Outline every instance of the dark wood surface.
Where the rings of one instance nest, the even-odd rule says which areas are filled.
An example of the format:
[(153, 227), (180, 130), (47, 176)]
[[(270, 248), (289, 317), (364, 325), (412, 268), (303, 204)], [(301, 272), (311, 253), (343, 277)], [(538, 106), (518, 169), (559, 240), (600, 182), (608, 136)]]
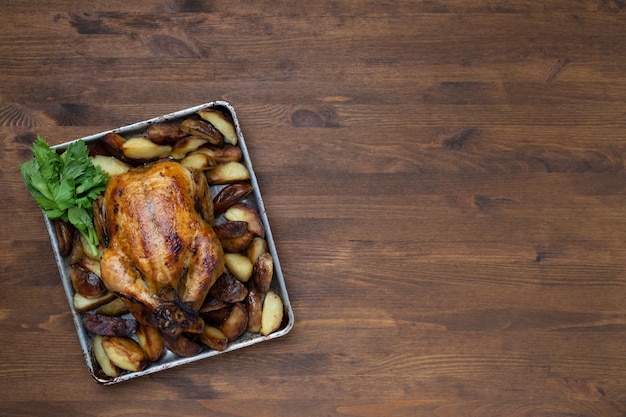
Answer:
[[(0, 184), (3, 193), (0, 224), (0, 416), (18, 416), (585, 416), (626, 416), (626, 50), (626, 2), (615, 0), (498, 0), (245, 2), (155, 0), (135, 1), (3, 1), (0, 21)], [(296, 318), (295, 328), (283, 338), (109, 387), (90, 381), (39, 209), (24, 188), (17, 170), (37, 133), (55, 144), (217, 99), (227, 100), (236, 108), (261, 186)]]

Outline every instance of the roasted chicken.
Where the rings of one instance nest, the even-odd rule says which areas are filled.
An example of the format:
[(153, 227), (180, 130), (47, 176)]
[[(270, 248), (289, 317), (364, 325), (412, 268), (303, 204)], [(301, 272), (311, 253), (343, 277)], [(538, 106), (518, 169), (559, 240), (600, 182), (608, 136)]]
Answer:
[(209, 290), (224, 270), (224, 256), (222, 247), (211, 226), (213, 219), (212, 201), (206, 178), (202, 172), (191, 171), (178, 163), (166, 160), (161, 160), (110, 178), (105, 191), (96, 208), (97, 223), (101, 223), (105, 246), (101, 262), (101, 274), (106, 287), (123, 299), (138, 322), (160, 329), (166, 340), (175, 340), (183, 333), (201, 333), (203, 324), (198, 312)]

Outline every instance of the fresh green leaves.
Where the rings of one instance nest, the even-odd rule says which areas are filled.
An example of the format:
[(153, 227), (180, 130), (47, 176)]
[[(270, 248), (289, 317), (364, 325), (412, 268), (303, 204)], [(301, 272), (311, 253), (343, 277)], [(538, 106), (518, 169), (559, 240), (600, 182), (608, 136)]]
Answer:
[(42, 138), (38, 136), (32, 147), (34, 157), (20, 166), (21, 174), (27, 189), (35, 199), (46, 215), (51, 219), (59, 219), (73, 224), (76, 228), (86, 239), (93, 254), (97, 254), (98, 239), (93, 222), (92, 202), (97, 199), (104, 190), (108, 180), (107, 174), (100, 168), (92, 164), (86, 144), (80, 140), (70, 144), (63, 154), (59, 154), (48, 146)]

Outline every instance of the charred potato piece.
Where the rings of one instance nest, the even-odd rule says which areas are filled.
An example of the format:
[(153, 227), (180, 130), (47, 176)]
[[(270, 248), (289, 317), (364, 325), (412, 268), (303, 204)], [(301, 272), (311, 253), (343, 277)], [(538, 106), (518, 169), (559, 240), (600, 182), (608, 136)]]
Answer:
[(145, 368), (145, 367), (149, 361), (147, 355), (136, 341), (129, 337), (125, 336), (104, 336), (101, 343), (104, 351), (112, 363), (119, 368), (129, 371), (139, 371)]
[(105, 336), (130, 336), (135, 333), (137, 326), (135, 319), (130, 319), (119, 317), (113, 317), (91, 313), (83, 315), (82, 322), (84, 328), (92, 333)]
[(231, 184), (225, 187), (217, 193), (213, 200), (216, 215), (222, 214), (224, 212), (233, 205), (238, 203), (252, 193), (252, 185), (244, 182), (245, 183), (239, 183)]
[(243, 164), (239, 162), (226, 162), (209, 169), (206, 171), (206, 175), (209, 182), (212, 185), (226, 184), (238, 182), (249, 181), (250, 179), (250, 173), (247, 167)]
[(201, 343), (210, 348), (219, 351), (225, 350), (228, 345), (228, 339), (221, 330), (215, 327), (206, 325), (203, 332), (198, 338)]
[(173, 159), (180, 160), (184, 158), (187, 154), (196, 150), (207, 142), (207, 139), (205, 138), (194, 136), (189, 136), (179, 140), (173, 145), (170, 154)]
[(165, 122), (154, 124), (148, 127), (146, 133), (147, 137), (153, 142), (159, 145), (172, 145), (182, 138), (188, 135), (179, 129), (180, 124), (177, 122)]
[(248, 290), (244, 284), (229, 273), (223, 273), (216, 281), (209, 291), (209, 295), (215, 299), (228, 303), (234, 303), (242, 301), (247, 297)]
[(244, 302), (248, 315), (247, 331), (254, 333), (259, 333), (261, 328), (262, 310), (262, 300), (261, 293), (255, 289), (250, 289), (246, 298)]
[(154, 327), (138, 323), (137, 326), (136, 333), (137, 341), (147, 356), (150, 361), (155, 361), (159, 359), (164, 350), (164, 342), (158, 329)]
[(121, 374), (121, 370), (115, 365), (111, 361), (106, 353), (103, 348), (102, 343), (103, 335), (96, 335), (93, 340), (93, 347), (94, 355), (99, 366), (103, 373), (107, 376), (112, 377), (116, 377)]
[(62, 256), (66, 256), (70, 254), (72, 250), (74, 239), (74, 235), (75, 229), (71, 224), (58, 219), (53, 221), (53, 226), (58, 245), (59, 254)]
[(130, 165), (113, 156), (97, 155), (92, 158), (92, 163), (100, 168), (110, 176), (115, 176), (126, 172), (131, 169)]
[(127, 140), (121, 147), (125, 157), (133, 160), (144, 161), (150, 161), (169, 156), (172, 150), (172, 147), (168, 145), (158, 145), (145, 137), (134, 137)]
[(221, 238), (220, 242), (224, 251), (228, 253), (237, 253), (241, 252), (246, 251), (252, 241), (254, 237), (252, 234), (246, 231), (244, 235), (234, 238)]
[(190, 135), (202, 138), (214, 145), (221, 146), (224, 144), (224, 138), (223, 134), (210, 123), (203, 120), (190, 118), (181, 122), (179, 129), (184, 132)]
[(101, 315), (113, 317), (117, 317), (121, 316), (130, 312), (129, 308), (121, 298), (117, 297), (115, 299), (101, 306), (96, 312), (96, 313)]
[(232, 145), (227, 144), (221, 147), (207, 145), (200, 148), (193, 153), (203, 153), (208, 155), (212, 157), (215, 161), (219, 163), (232, 162), (240, 162), (243, 156), (243, 153), (240, 147)]
[(224, 257), (226, 269), (241, 282), (247, 282), (252, 275), (253, 269), (253, 265), (248, 258), (244, 255), (240, 253), (225, 253)]
[(238, 138), (237, 133), (235, 127), (228, 117), (219, 111), (212, 109), (206, 109), (198, 111), (198, 115), (203, 119), (210, 123), (213, 126), (223, 135), (225, 141), (233, 145), (237, 145)]
[(239, 237), (245, 234), (248, 230), (248, 226), (247, 222), (241, 221), (226, 221), (228, 222), (217, 223), (213, 225), (213, 229), (219, 239), (230, 239)]
[(274, 266), (273, 259), (270, 253), (265, 252), (259, 256), (253, 265), (253, 272), (252, 276), (257, 288), (263, 293), (267, 293), (270, 289), (273, 277)]
[(248, 314), (246, 308), (240, 303), (234, 303), (229, 316), (225, 319), (220, 328), (221, 332), (225, 335), (227, 339), (231, 342), (235, 340), (244, 333), (247, 327)]
[(243, 203), (238, 203), (227, 209), (223, 214), (226, 219), (230, 221), (244, 221), (248, 223), (248, 230), (256, 236), (265, 237), (265, 229), (257, 209), (250, 205)]
[(76, 311), (80, 312), (84, 312), (92, 310), (105, 304), (115, 299), (116, 295), (112, 293), (108, 292), (99, 297), (93, 298), (87, 298), (83, 296), (76, 292), (73, 297), (73, 303)]
[(283, 318), (284, 311), (283, 310), (283, 302), (279, 295), (273, 291), (269, 291), (265, 296), (263, 303), (260, 334), (264, 336), (268, 335), (276, 331), (281, 325)]
[(260, 255), (268, 251), (268, 246), (267, 242), (264, 238), (256, 236), (252, 241), (246, 250), (246, 254), (250, 261), (254, 264)]
[(96, 298), (101, 296), (107, 292), (107, 290), (104, 284), (98, 275), (84, 268), (78, 264), (70, 266), (70, 278), (75, 291), (84, 297), (89, 298)]

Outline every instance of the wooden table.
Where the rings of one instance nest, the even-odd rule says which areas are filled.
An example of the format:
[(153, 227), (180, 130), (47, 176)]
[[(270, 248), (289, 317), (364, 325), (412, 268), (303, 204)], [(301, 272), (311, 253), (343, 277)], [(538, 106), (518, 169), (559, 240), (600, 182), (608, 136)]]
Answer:
[[(5, 1), (0, 19), (0, 183), (3, 191), (0, 219), (0, 415), (7, 416), (612, 416), (626, 416), (626, 177), (626, 2), (615, 0), (500, 0), (245, 2), (210, 2), (174, 0), (122, 1)], [(294, 329), (283, 338), (109, 387), (90, 381), (39, 208), (24, 188), (18, 169), (37, 134), (58, 143), (214, 100), (228, 100), (237, 110), (261, 187), (296, 318)]]

